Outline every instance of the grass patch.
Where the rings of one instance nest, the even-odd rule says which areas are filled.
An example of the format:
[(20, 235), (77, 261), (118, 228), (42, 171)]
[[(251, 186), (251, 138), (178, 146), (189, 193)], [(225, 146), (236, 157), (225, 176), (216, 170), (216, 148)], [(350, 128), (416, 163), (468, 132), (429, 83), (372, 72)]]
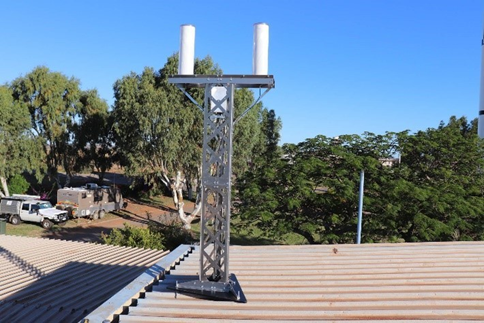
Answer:
[(174, 208), (173, 198), (171, 197), (166, 196), (162, 195), (158, 195), (151, 198), (152, 199), (142, 198), (141, 200), (159, 207), (163, 206), (167, 207)]
[(18, 225), (13, 225), (7, 222), (6, 227), (6, 234), (9, 235), (13, 235), (31, 237), (41, 237), (42, 235), (46, 230), (41, 227), (40, 224), (32, 223), (21, 223)]
[(44, 236), (46, 232), (54, 232), (63, 230), (65, 228), (69, 228), (76, 227), (77, 223), (73, 220), (70, 220), (63, 226), (54, 225), (51, 229), (45, 229), (39, 224), (41, 223), (23, 222), (17, 225), (13, 225), (7, 222), (6, 229), (6, 235), (13, 235), (31, 237), (40, 237)]
[[(13, 235), (29, 237), (43, 237), (48, 232), (54, 232), (61, 231), (67, 228), (71, 228), (80, 227), (83, 222), (87, 221), (87, 218), (81, 218), (79, 219), (72, 219), (68, 220), (64, 226), (60, 226), (56, 224), (50, 229), (46, 230), (38, 223), (26, 222), (22, 222), (17, 225), (13, 225), (9, 223), (6, 223), (6, 235)], [(111, 213), (106, 213), (105, 217), (100, 220), (96, 220), (96, 223), (100, 223), (119, 217)]]

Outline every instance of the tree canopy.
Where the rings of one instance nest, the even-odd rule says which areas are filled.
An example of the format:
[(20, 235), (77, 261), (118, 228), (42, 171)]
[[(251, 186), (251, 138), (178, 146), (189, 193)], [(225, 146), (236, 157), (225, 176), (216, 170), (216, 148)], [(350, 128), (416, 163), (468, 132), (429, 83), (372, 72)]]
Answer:
[[(145, 68), (141, 74), (132, 73), (117, 81), (114, 86), (115, 98), (113, 113), (116, 144), (121, 161), (128, 175), (141, 179), (153, 187), (166, 186), (172, 193), (179, 208), (180, 216), (183, 220), (183, 201), (182, 187), (184, 183), (190, 189), (195, 185), (200, 186), (203, 125), (203, 116), (199, 109), (179, 90), (173, 85), (168, 83), (168, 76), (176, 73), (178, 62), (177, 54), (169, 57), (164, 67), (157, 71), (152, 68)], [(235, 127), (233, 142), (234, 147), (233, 168), (235, 173), (243, 173), (253, 156), (261, 128), (260, 119), (262, 105), (258, 103)], [(237, 89), (235, 95), (235, 119), (254, 101), (252, 92), (246, 89)], [(222, 74), (221, 70), (209, 57), (195, 60), (195, 74)], [(204, 89), (188, 89), (190, 95), (203, 107)]]
[(30, 120), (28, 110), (23, 106), (13, 100), (13, 94), (10, 88), (6, 86), (0, 86), (0, 179), (3, 187), (0, 191), (0, 195), (9, 195), (7, 180), (26, 171), (37, 171), (37, 175), (40, 175), (42, 167), (42, 155), (39, 142), (36, 137), (32, 136), (29, 131), (30, 127)]
[[(398, 241), (436, 241), (484, 239), (484, 141), (477, 136), (477, 121), (453, 117), (434, 128), (411, 133), (407, 131), (397, 133), (348, 135), (331, 138), (321, 135), (296, 144), (278, 145), (282, 123), (273, 110), (267, 110), (259, 103), (235, 125), (233, 140), (233, 166), (236, 197), (236, 213), (245, 225), (255, 226), (276, 238), (289, 234), (299, 234), (309, 243), (346, 243), (355, 241), (360, 170), (365, 171), (363, 242)], [(40, 177), (46, 173), (61, 186), (58, 171), (65, 170), (68, 184), (71, 175), (91, 167), (102, 175), (115, 163), (121, 163), (127, 176), (142, 180), (153, 188), (165, 186), (172, 192), (182, 220), (190, 223), (183, 209), (183, 189), (190, 191), (200, 185), (203, 116), (190, 100), (174, 86), (168, 83), (168, 76), (177, 72), (178, 58), (173, 54), (159, 71), (148, 67), (138, 74), (133, 72), (116, 81), (114, 86), (115, 102), (111, 110), (96, 90), (81, 90), (77, 79), (40, 67), (0, 88), (0, 195), (9, 195), (7, 182), (17, 183), (19, 192), (26, 189), (18, 175), (26, 171)], [(253, 93), (246, 89), (238, 89), (235, 94), (235, 115), (236, 119), (254, 100)], [(222, 70), (210, 58), (196, 59), (195, 70), (196, 74), (222, 74)], [(199, 104), (203, 104), (204, 89), (188, 89), (189, 93)]]
[(19, 106), (22, 111), (28, 111), (30, 115), (30, 127), (31, 135), (41, 141), (48, 175), (56, 181), (59, 187), (63, 186), (58, 175), (58, 171), (61, 166), (67, 174), (67, 180), (65, 184), (69, 183), (70, 176), (77, 170), (81, 169), (84, 165), (79, 164), (86, 154), (82, 152), (87, 146), (79, 146), (75, 143), (85, 143), (89, 140), (79, 138), (90, 133), (93, 129), (86, 130), (86, 126), (82, 126), (82, 122), (92, 120), (87, 116), (105, 113), (108, 105), (100, 99), (96, 91), (83, 92), (80, 88), (80, 82), (73, 77), (69, 78), (59, 72), (52, 72), (46, 67), (38, 67), (28, 74), (13, 81), (10, 87), (13, 93), (14, 104)]
[[(190, 181), (198, 178), (200, 174), (203, 116), (197, 107), (174, 86), (168, 83), (168, 76), (176, 73), (178, 62), (177, 54), (169, 57), (164, 67), (158, 71), (148, 67), (140, 74), (132, 73), (117, 81), (114, 86), (115, 98), (113, 113), (117, 146), (128, 175), (141, 176), (148, 182), (154, 185), (159, 184), (164, 172), (169, 177), (173, 177), (179, 169)], [(244, 172), (256, 146), (260, 130), (261, 104), (258, 104), (238, 123), (234, 133), (234, 172)], [(254, 100), (252, 92), (244, 88), (236, 91), (235, 102), (235, 117), (241, 114)], [(195, 61), (195, 74), (222, 74), (221, 70), (210, 57)], [(203, 89), (190, 89), (189, 94), (203, 106)]]
[[(441, 123), (437, 129), (432, 128), (413, 134), (406, 132), (377, 135), (366, 132), (363, 136), (349, 135), (332, 138), (321, 136), (307, 140), (297, 145), (289, 144), (283, 146), (283, 158), (277, 159), (268, 165), (260, 165), (237, 182), (241, 203), (239, 211), (240, 217), (277, 237), (289, 233), (301, 234), (310, 243), (341, 243), (354, 242), (356, 233), (359, 179), (360, 170), (365, 170), (365, 189), (363, 231), (363, 241), (437, 241), (479, 239), (483, 238), (482, 216), (484, 212), (484, 146), (477, 136), (475, 121), (468, 123), (466, 119), (452, 117), (448, 124)], [(392, 160), (393, 166), (385, 165)]]
[(108, 106), (106, 102), (100, 98), (96, 90), (89, 90), (82, 93), (80, 99), (80, 108), (78, 117), (78, 121), (74, 126), (75, 140), (72, 144), (78, 152), (76, 162), (74, 165), (74, 170), (79, 173), (87, 167), (91, 167), (91, 171), (96, 171), (99, 175), (99, 181), (102, 182), (105, 174), (118, 160), (114, 143), (113, 122), (113, 118), (108, 110)]

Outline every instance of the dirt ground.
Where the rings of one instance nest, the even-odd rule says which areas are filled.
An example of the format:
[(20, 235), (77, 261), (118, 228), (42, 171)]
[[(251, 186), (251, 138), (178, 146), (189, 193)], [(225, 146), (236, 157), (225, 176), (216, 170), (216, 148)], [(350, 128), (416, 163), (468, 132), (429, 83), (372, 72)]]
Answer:
[[(159, 207), (151, 205), (147, 205), (141, 202), (132, 200), (128, 200), (127, 208), (122, 211), (108, 214), (104, 219), (92, 221), (84, 218), (77, 219), (72, 219), (63, 227), (56, 226), (55, 230), (45, 231), (41, 236), (47, 238), (91, 242), (99, 242), (102, 233), (107, 234), (114, 228), (123, 228), (125, 223), (131, 226), (147, 227), (148, 223), (148, 217), (156, 221), (163, 221), (166, 219), (173, 219), (174, 215), (174, 208), (167, 206)], [(185, 210), (190, 212), (190, 209)]]
[[(176, 211), (171, 197), (158, 196), (155, 202), (149, 204), (141, 201), (128, 198), (123, 198), (128, 204), (126, 208), (118, 212), (108, 213), (103, 219), (97, 220), (90, 220), (86, 218), (75, 219), (71, 219), (63, 226), (55, 225), (52, 229), (48, 230), (42, 229), (36, 224), (23, 223), (15, 227), (7, 223), (7, 233), (37, 237), (90, 242), (100, 242), (102, 233), (107, 234), (114, 228), (123, 228), (125, 223), (131, 226), (147, 227), (149, 222), (148, 217), (152, 220), (166, 223), (170, 223), (177, 218)], [(103, 183), (107, 185), (130, 185), (130, 180), (124, 176), (121, 169), (115, 167), (109, 171), (105, 175)], [(72, 177), (69, 186), (76, 187), (92, 182), (97, 183), (99, 179), (98, 175), (94, 173), (88, 174), (79, 174)], [(193, 209), (193, 203), (189, 201), (185, 200), (185, 211), (190, 213)]]

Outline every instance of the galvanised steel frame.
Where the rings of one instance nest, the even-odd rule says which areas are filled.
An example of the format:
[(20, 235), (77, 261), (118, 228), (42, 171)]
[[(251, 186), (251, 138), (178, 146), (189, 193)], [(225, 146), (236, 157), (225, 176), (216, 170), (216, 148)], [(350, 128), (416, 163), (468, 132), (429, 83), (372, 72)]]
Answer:
[[(273, 76), (245, 75), (178, 75), (169, 77), (169, 83), (175, 84), (194, 103), (201, 109), (204, 115), (204, 124), (202, 162), (202, 198), (199, 281), (195, 281), (177, 284), (176, 290), (218, 299), (229, 299), (241, 302), (246, 302), (235, 275), (229, 273), (230, 217), (231, 194), (232, 158), (232, 138), (234, 125), (271, 89), (275, 87)], [(259, 88), (265, 90), (254, 103), (243, 112), (238, 118), (234, 120), (234, 94), (236, 88)], [(204, 107), (196, 102), (185, 89), (192, 87), (205, 87)], [(223, 88), (224, 97), (214, 97), (213, 90)]]

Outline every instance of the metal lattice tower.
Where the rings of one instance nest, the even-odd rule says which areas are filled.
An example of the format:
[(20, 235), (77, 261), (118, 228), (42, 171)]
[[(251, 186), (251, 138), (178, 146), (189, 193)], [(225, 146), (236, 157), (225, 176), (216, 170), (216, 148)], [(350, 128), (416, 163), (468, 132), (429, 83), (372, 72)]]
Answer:
[[(218, 87), (207, 83), (205, 90), (204, 126), (202, 161), (202, 211), (200, 249), (201, 254), (199, 275), (201, 281), (211, 280), (216, 281), (228, 282), (229, 263), (228, 259), (230, 239), (230, 211), (232, 148), (233, 120), (234, 113), (233, 109), (234, 91), (234, 84), (229, 84), (222, 87)], [(215, 89), (223, 89), (224, 97), (218, 100), (211, 95)]]
[[(177, 290), (215, 298), (229, 299), (245, 302), (245, 297), (241, 296), (241, 290), (234, 275), (229, 274), (230, 218), (231, 196), (232, 154), (232, 140), (234, 125), (271, 89), (276, 85), (272, 75), (177, 75), (169, 77), (169, 83), (175, 84), (203, 111), (204, 117), (202, 164), (202, 201), (201, 224), (199, 281), (177, 284)], [(234, 96), (236, 88), (257, 88), (265, 90), (253, 104), (244, 111), (238, 119), (234, 120)], [(205, 87), (204, 107), (200, 106), (185, 90), (191, 87)]]

